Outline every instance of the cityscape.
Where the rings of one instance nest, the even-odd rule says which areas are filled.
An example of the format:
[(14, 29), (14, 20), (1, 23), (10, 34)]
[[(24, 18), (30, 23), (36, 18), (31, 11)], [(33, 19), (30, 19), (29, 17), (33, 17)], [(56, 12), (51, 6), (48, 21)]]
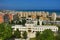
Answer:
[(0, 3), (0, 40), (60, 40), (60, 5), (58, 5), (60, 2), (59, 0), (52, 1), (52, 0), (51, 1), (49, 0), (50, 1), (46, 0), (47, 1), (41, 0), (36, 1), (38, 0), (28, 0), (30, 1), (26, 0), (22, 0), (24, 1), (20, 0), (20, 1), (17, 0), (13, 1), (15, 0), (11, 0), (7, 1), (9, 0), (3, 0), (5, 1), (1, 0)]
[[(54, 32), (54, 35), (57, 35), (58, 30), (60, 29), (57, 27), (60, 26), (60, 17), (56, 14), (56, 12), (53, 12), (51, 14), (49, 12), (45, 12), (45, 11), (9, 11), (9, 10), (3, 10), (3, 11), (0, 11), (0, 24), (1, 24), (0, 27), (2, 24), (8, 24), (8, 25), (11, 25), (11, 29), (14, 29), (12, 30), (12, 36), (14, 34), (14, 30), (16, 32), (16, 29), (18, 33), (17, 34), (15, 34), (16, 36), (13, 36), (13, 37), (16, 37), (19, 38), (19, 36), (17, 36), (18, 35), (18, 33), (20, 33), (19, 35), (21, 35), (22, 37), (24, 36), (22, 35), (24, 31), (28, 34), (25, 35), (27, 39), (26, 40), (30, 40), (30, 38), (35, 38), (36, 37), (36, 32), (41, 32), (42, 33), (44, 30), (48, 30), (48, 29), (51, 30), (52, 32)], [(18, 39), (15, 39), (15, 40), (18, 40)], [(19, 30), (20, 32), (18, 32)], [(13, 39), (10, 39), (13, 40)], [(21, 32), (21, 33), (20, 32)], [(27, 37), (28, 37), (28, 38)], [(32, 40), (33, 40), (33, 39)]]

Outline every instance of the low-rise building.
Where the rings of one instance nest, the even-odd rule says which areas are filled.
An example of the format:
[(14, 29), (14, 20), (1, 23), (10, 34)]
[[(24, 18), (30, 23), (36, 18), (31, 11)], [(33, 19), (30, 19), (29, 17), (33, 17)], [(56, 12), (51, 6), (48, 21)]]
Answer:
[[(51, 29), (53, 32), (57, 32), (58, 31), (58, 27), (54, 26), (44, 26), (31, 24), (25, 24), (25, 26), (19, 25), (12, 26), (14, 32), (16, 29), (20, 29), (18, 30), (22, 32), (25, 31), (28, 33), (28, 37), (30, 38), (34, 38), (37, 31), (40, 31), (41, 32), (47, 29)], [(33, 35), (33, 36), (32, 37), (32, 35)]]

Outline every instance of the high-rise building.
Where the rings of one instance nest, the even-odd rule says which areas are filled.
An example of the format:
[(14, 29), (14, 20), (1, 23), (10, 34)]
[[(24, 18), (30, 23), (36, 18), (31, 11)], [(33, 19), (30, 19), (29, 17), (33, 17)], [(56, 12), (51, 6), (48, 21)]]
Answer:
[(55, 12), (53, 12), (51, 18), (54, 22), (56, 20), (56, 16), (57, 16)]

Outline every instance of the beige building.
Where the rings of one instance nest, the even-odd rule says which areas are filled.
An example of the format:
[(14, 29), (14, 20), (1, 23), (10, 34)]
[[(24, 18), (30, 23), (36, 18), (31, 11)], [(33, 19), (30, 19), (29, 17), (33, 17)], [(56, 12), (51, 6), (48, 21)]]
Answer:
[(54, 22), (55, 21), (57, 16), (55, 12), (53, 12), (51, 18)]
[[(41, 11), (27, 11), (29, 12), (25, 11), (21, 11), (19, 12), (15, 12), (18, 13), (19, 18), (24, 17), (28, 18), (31, 17), (32, 19), (36, 19), (37, 16), (39, 16), (41, 20), (48, 20), (50, 19), (46, 17), (49, 16), (49, 12)], [(52, 17), (51, 18), (52, 20), (56, 20), (56, 13), (52, 13)]]

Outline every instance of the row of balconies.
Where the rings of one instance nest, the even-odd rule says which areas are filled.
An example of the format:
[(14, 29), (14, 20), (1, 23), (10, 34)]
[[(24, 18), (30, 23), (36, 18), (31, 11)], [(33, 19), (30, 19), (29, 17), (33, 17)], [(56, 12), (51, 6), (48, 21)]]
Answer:
[(30, 27), (23, 27), (17, 26), (13, 26), (11, 27), (15, 29), (13, 30), (19, 29), (21, 31), (29, 31), (27, 30), (36, 31), (44, 31), (46, 29), (50, 29), (55, 32), (58, 31), (58, 27), (54, 26), (45, 26), (33, 27), (34, 26)]

